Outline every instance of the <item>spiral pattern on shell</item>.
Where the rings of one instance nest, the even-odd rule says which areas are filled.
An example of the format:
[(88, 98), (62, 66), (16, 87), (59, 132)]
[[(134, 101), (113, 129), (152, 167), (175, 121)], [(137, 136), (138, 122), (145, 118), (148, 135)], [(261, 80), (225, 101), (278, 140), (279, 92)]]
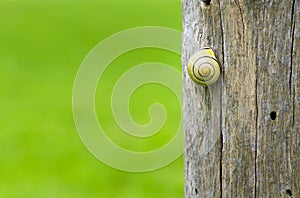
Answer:
[(211, 85), (217, 81), (220, 75), (220, 68), (219, 63), (212, 49), (208, 47), (206, 47), (201, 49), (190, 58), (188, 65), (188, 72), (191, 79), (198, 84), (205, 86), (207, 86)]

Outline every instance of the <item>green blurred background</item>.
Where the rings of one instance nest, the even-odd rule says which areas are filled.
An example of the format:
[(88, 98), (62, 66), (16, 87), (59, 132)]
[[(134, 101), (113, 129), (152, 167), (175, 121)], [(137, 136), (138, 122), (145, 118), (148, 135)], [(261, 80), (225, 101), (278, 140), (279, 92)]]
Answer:
[[(141, 198), (145, 197), (166, 198), (183, 197), (183, 161), (182, 157), (166, 167), (153, 172), (141, 173), (131, 173), (119, 171), (102, 164), (90, 154), (82, 143), (76, 130), (72, 115), (72, 95), (73, 83), (78, 69), (84, 58), (92, 48), (104, 39), (113, 34), (129, 28), (141, 26), (162, 26), (181, 30), (181, 0), (151, 0), (77, 1), (5, 1), (1, 0), (0, 5), (0, 127), (1, 136), (0, 141), (0, 197), (66, 197)], [(140, 151), (150, 150), (162, 146), (171, 139), (173, 134), (167, 133), (172, 127), (172, 119), (167, 122), (161, 133), (147, 140), (125, 138), (115, 123), (108, 108), (109, 99), (103, 99), (99, 97), (99, 92), (109, 97), (111, 90), (111, 81), (118, 78), (113, 69), (108, 69), (99, 84), (96, 97), (97, 109), (99, 120), (108, 131), (117, 131), (107, 135), (117, 144), (125, 148)], [(159, 96), (163, 104), (170, 104), (166, 107), (173, 115), (181, 111), (173, 107), (176, 103), (174, 96), (163, 88), (156, 85), (144, 85), (147, 91), (139, 90), (134, 94), (130, 107), (136, 121), (142, 124), (148, 122), (150, 118), (144, 115), (147, 111), (149, 104), (153, 103), (153, 98), (149, 97), (155, 93)], [(172, 53), (157, 49), (142, 49), (127, 53), (114, 62), (110, 68), (118, 67), (127, 68), (140, 63), (154, 61), (169, 64), (180, 71), (180, 57)]]

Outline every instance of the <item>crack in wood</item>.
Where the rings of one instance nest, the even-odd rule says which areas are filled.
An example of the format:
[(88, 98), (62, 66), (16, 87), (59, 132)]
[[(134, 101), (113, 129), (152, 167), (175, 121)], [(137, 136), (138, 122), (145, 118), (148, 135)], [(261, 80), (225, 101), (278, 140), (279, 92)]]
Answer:
[[(256, 109), (255, 118), (255, 148), (254, 171), (254, 198), (256, 198), (257, 192), (257, 170), (258, 152), (258, 118), (258, 114), (259, 110), (258, 105), (258, 69), (257, 65), (258, 61), (258, 57), (256, 54), (256, 58), (255, 63), (256, 63), (255, 80), (255, 111)], [(257, 39), (255, 44), (256, 46), (257, 49), (258, 47), (258, 40), (259, 36), (258, 32), (256, 33)]]
[[(223, 122), (222, 109), (222, 91), (223, 93), (222, 85), (224, 73), (224, 68), (221, 68), (221, 78), (220, 103), (220, 166), (220, 174), (219, 178), (220, 182), (220, 198), (222, 198), (222, 193), (223, 189), (222, 182), (222, 175), (223, 171), (222, 162), (223, 142), (223, 135), (222, 126)], [(224, 36), (222, 16), (220, 1), (218, 0), (218, 5), (220, 21), (221, 34), (222, 48), (222, 61), (224, 65)]]
[(292, 100), (292, 125), (294, 128), (295, 118), (295, 87), (293, 87), (293, 53), (294, 49), (295, 31), (295, 21), (294, 16), (295, 4), (296, 0), (293, 0), (291, 16), (291, 49), (290, 70), (290, 80), (289, 78), (290, 93)]
[(242, 24), (243, 31), (242, 29), (243, 38), (243, 42), (244, 42), (244, 38), (245, 26), (244, 19), (241, 7), (239, 3), (239, 1), (235, 0), (234, 1), (235, 3), (238, 7), (241, 18)]

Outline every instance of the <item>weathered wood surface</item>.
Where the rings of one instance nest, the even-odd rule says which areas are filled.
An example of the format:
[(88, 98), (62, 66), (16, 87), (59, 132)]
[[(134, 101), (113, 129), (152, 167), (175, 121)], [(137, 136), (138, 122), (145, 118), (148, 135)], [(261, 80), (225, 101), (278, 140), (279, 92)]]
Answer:
[[(300, 197), (300, 68), (300, 1), (294, 0), (279, 1), (275, 0), (230, 0), (213, 0), (207, 6), (199, 0), (183, 0), (183, 55), (182, 59), (183, 67), (183, 103), (185, 134), (185, 197)], [(222, 64), (222, 74), (217, 83), (208, 88), (201, 87), (190, 80), (187, 71), (187, 60), (202, 46), (209, 46), (213, 48)], [(271, 112), (276, 112), (276, 118), (271, 118)]]

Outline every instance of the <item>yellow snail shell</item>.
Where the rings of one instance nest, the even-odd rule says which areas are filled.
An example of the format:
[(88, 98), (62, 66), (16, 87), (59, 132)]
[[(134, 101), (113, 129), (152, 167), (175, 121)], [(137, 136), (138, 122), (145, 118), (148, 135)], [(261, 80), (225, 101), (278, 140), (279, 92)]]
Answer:
[(212, 49), (208, 47), (205, 47), (201, 49), (190, 58), (188, 65), (188, 73), (191, 79), (198, 84), (205, 86), (207, 86), (211, 85), (217, 81), (220, 75), (220, 66), (218, 61)]

